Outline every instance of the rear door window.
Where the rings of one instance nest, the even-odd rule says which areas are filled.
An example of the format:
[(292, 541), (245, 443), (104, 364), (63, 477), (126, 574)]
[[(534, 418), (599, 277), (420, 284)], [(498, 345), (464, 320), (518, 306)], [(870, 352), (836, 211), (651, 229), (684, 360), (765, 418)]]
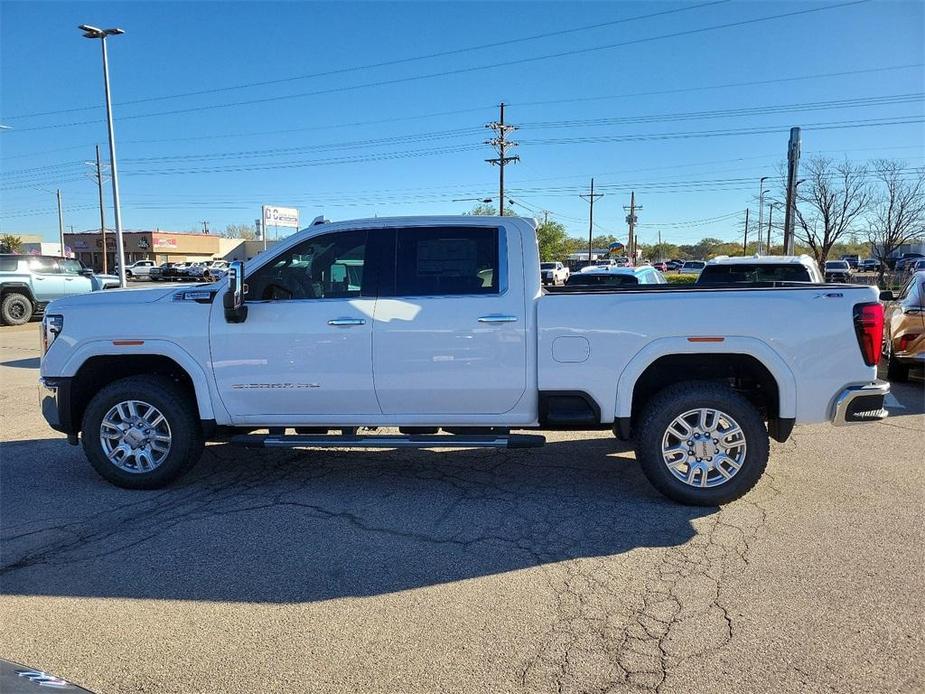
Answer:
[(406, 296), (473, 295), (500, 293), (501, 269), (499, 258), (499, 231), (493, 228), (442, 227), (399, 229), (396, 236), (393, 293), (389, 287), (381, 287), (382, 295)]

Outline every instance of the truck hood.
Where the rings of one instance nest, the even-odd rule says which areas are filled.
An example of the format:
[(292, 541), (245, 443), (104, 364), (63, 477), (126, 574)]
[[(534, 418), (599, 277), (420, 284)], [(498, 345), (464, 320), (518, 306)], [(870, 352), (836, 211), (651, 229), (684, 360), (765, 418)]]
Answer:
[[(161, 300), (169, 300), (172, 295), (185, 291), (189, 291), (195, 287), (184, 286), (180, 287), (174, 286), (145, 289), (110, 289), (66, 297), (52, 301), (46, 309), (46, 313), (53, 313), (57, 310), (65, 310), (71, 308), (123, 305), (135, 305), (151, 303)], [(194, 289), (204, 289), (208, 291), (211, 287), (198, 287)]]

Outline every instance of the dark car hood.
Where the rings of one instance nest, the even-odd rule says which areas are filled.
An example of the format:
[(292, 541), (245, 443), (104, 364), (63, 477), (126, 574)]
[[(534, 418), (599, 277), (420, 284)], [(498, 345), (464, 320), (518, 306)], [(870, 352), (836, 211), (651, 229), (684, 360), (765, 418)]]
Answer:
[(0, 691), (4, 694), (38, 694), (58, 691), (91, 694), (90, 690), (84, 688), (36, 668), (32, 668), (12, 662), (0, 659)]

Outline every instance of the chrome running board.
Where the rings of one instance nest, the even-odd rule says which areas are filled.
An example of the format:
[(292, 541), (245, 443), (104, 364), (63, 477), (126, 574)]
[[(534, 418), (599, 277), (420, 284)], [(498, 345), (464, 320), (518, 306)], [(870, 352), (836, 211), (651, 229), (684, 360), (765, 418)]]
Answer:
[(542, 447), (546, 442), (544, 436), (528, 434), (505, 434), (501, 435), (375, 435), (366, 436), (356, 435), (239, 435), (232, 438), (230, 443), (250, 448), (425, 448), (531, 448)]

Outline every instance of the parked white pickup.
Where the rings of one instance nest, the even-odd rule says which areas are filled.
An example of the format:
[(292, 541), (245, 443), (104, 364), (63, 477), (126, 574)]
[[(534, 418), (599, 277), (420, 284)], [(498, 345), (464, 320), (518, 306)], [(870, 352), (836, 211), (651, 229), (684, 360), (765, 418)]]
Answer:
[[(867, 286), (813, 285), (580, 287), (542, 290), (534, 222), (516, 217), (465, 217), (375, 219), (313, 225), (248, 264), (233, 263), (226, 278), (207, 286), (96, 293), (52, 302), (43, 321), (42, 406), (49, 423), (76, 444), (79, 436), (89, 460), (102, 476), (121, 487), (158, 487), (176, 478), (198, 460), (205, 440), (228, 438), (249, 446), (528, 446), (542, 444), (542, 437), (509, 430), (539, 428), (612, 429), (620, 439), (634, 439), (639, 462), (656, 489), (683, 503), (713, 505), (739, 497), (758, 481), (769, 457), (769, 436), (785, 441), (795, 423), (872, 421), (883, 418), (887, 384), (875, 380), (882, 334), (882, 309), (875, 290)], [(401, 427), (401, 436), (368, 435), (361, 427)]]

